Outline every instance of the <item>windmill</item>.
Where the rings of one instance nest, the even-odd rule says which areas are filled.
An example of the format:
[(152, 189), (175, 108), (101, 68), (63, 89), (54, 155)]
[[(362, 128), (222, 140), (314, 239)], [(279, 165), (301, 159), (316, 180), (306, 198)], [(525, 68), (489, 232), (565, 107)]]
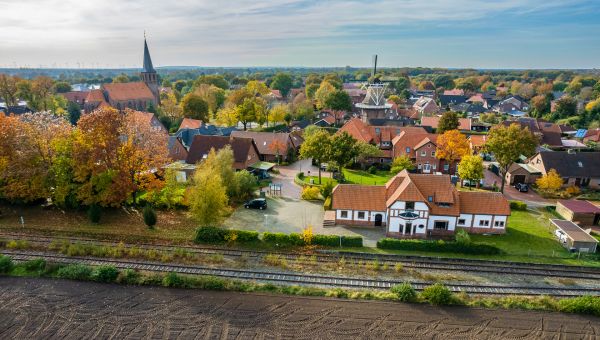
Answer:
[(389, 109), (393, 106), (388, 103), (385, 97), (387, 86), (387, 84), (383, 83), (380, 79), (376, 77), (377, 67), (377, 55), (373, 55), (373, 66), (371, 76), (371, 80), (363, 85), (362, 88), (366, 90), (366, 95), (363, 101), (356, 104), (357, 108), (361, 109), (361, 115), (364, 121), (367, 121), (372, 118), (385, 118)]

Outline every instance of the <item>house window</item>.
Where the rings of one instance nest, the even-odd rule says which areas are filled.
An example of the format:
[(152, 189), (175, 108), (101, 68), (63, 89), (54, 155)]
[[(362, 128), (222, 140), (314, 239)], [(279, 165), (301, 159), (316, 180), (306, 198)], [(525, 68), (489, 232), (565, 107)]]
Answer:
[(432, 167), (433, 170), (436, 170), (436, 164), (433, 164)]
[(406, 152), (407, 154), (410, 153), (410, 147), (406, 147)]
[(348, 218), (348, 211), (341, 211), (340, 216), (342, 218)]
[(406, 202), (405, 205), (405, 210), (414, 210), (415, 204), (415, 202)]
[(433, 196), (428, 196), (428, 202), (433, 202)]
[(480, 220), (479, 222), (479, 226), (489, 226), (489, 220)]
[(432, 151), (431, 153), (431, 157), (435, 157), (435, 151)]
[(448, 224), (448, 222), (446, 221), (435, 221), (434, 224), (434, 229), (441, 230), (447, 230)]
[(458, 225), (465, 225), (466, 221), (465, 219), (458, 219)]
[(427, 151), (421, 151), (421, 156), (424, 157), (425, 157), (427, 153), (425, 152)]
[(583, 165), (581, 161), (578, 161), (578, 167), (583, 167)]
[(422, 164), (418, 164), (418, 169), (420, 170), (422, 168)]
[(363, 211), (359, 212), (358, 213), (358, 217), (356, 218), (360, 219), (364, 219), (365, 217), (365, 212), (361, 212)]
[(443, 169), (445, 170), (443, 171), (448, 171), (449, 169), (449, 164), (444, 164)]
[(494, 226), (497, 227), (504, 227), (504, 221), (495, 221)]
[(376, 135), (377, 133), (378, 135), (381, 131), (380, 128), (375, 128)]

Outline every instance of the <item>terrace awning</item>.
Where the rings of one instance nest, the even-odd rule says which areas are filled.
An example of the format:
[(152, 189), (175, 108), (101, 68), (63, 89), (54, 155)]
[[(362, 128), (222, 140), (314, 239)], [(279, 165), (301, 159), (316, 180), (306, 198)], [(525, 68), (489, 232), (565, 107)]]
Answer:
[(255, 169), (257, 169), (267, 171), (273, 168), (273, 167), (277, 164), (268, 162), (261, 161), (250, 165), (250, 168)]

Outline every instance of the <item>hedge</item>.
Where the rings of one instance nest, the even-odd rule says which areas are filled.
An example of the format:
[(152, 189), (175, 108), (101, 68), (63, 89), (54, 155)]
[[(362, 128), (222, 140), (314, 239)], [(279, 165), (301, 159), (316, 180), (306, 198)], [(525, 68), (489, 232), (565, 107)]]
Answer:
[(282, 233), (278, 233), (264, 232), (263, 235), (262, 240), (267, 243), (281, 245), (287, 245), (298, 246), (305, 245), (301, 235), (296, 233), (286, 234)]
[(446, 242), (442, 240), (435, 241), (413, 240), (404, 240), (389, 238), (382, 238), (377, 243), (377, 247), (381, 249), (404, 250), (419, 251), (440, 252), (457, 253), (483, 255), (494, 255), (502, 253), (500, 249), (492, 245), (481, 243), (471, 243), (463, 244), (455, 242)]
[(510, 207), (512, 210), (516, 210), (523, 211), (527, 210), (527, 204), (521, 201), (511, 200), (510, 203)]
[(225, 229), (217, 227), (209, 226), (206, 226), (196, 229), (195, 243), (221, 243), (226, 242), (232, 240), (243, 243), (255, 242), (259, 240), (258, 236), (258, 232), (252, 231), (239, 230), (229, 229)]
[(324, 202), (324, 210), (331, 210), (332, 203), (332, 199), (331, 196), (329, 197), (327, 197)]

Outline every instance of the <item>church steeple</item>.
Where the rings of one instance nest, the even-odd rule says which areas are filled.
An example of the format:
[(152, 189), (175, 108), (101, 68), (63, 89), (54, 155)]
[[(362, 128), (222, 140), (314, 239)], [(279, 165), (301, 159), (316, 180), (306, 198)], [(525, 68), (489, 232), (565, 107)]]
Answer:
[(155, 98), (156, 104), (160, 104), (160, 100), (158, 82), (158, 78), (157, 73), (153, 66), (148, 47), (145, 32), (144, 33), (144, 45), (143, 68), (140, 74), (141, 79), (149, 88), (153, 94)]

